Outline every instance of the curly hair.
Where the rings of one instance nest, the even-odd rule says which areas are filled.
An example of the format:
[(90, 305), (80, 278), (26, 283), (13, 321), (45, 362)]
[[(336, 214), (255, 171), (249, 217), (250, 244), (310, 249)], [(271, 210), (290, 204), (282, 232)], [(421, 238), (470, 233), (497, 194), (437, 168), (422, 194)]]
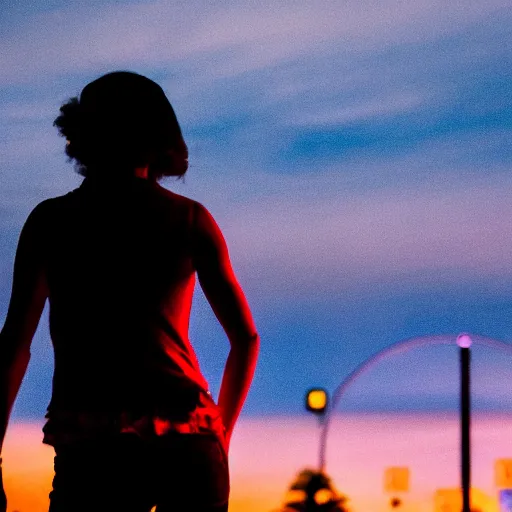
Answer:
[(174, 111), (162, 88), (150, 79), (135, 73), (124, 71), (118, 71), (106, 74), (85, 86), (79, 97), (71, 98), (60, 107), (60, 115), (55, 119), (54, 124), (62, 136), (66, 138), (66, 153), (70, 160), (74, 160), (77, 171), (84, 176), (127, 173), (138, 167), (149, 165), (149, 175), (157, 179), (167, 176), (183, 177), (188, 168), (188, 150)]

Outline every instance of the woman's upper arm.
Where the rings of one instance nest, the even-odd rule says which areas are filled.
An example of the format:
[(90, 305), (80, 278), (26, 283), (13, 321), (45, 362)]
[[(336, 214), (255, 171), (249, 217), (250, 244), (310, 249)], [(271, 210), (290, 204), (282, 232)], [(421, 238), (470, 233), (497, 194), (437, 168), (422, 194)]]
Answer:
[(12, 290), (10, 301), (6, 318), (2, 331), (1, 344), (0, 349), (5, 357), (5, 351), (25, 349), (29, 348), (48, 295), (45, 266), (44, 248), (47, 242), (44, 238), (44, 227), (47, 221), (45, 203), (41, 203), (31, 212), (22, 229), (19, 239), (15, 257)]
[(256, 329), (248, 303), (235, 275), (230, 260), (228, 249), (223, 235), (215, 220), (206, 208), (199, 203), (195, 203), (193, 230), (193, 258), (199, 281), (203, 291), (213, 310), (226, 333), (231, 343), (243, 343), (253, 338), (256, 334)]

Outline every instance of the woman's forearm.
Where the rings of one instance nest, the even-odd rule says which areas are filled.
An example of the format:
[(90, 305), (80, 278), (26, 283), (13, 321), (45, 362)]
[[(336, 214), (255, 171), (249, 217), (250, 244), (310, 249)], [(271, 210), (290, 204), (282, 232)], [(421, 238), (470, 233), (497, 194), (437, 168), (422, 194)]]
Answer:
[(10, 350), (5, 349), (10, 346), (9, 340), (0, 333), (0, 455), (1, 453), (8, 423), (12, 408), (27, 369), (30, 358), (30, 350), (18, 351), (13, 355)]
[(226, 438), (228, 445), (235, 424), (244, 404), (250, 386), (253, 378), (259, 351), (259, 337), (256, 335), (249, 341), (242, 344), (236, 343), (232, 344), (226, 363), (220, 390), (218, 403), (226, 432)]

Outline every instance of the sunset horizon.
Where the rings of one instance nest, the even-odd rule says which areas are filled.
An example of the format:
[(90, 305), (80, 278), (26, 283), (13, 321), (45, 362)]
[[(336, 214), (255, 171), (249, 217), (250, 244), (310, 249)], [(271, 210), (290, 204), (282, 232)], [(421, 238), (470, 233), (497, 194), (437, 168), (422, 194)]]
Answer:
[[(425, 413), (408, 414), (385, 413), (336, 414), (329, 437), (326, 472), (333, 480), (335, 487), (349, 498), (349, 505), (354, 512), (388, 511), (391, 494), (384, 491), (384, 472), (387, 467), (408, 466), (411, 472), (410, 492), (398, 494), (403, 502), (404, 512), (435, 512), (434, 497), (437, 489), (453, 489), (459, 487), (459, 419), (456, 411), (431, 414)], [(231, 499), (230, 512), (270, 512), (279, 508), (284, 502), (288, 487), (301, 469), (317, 467), (319, 428), (316, 418), (304, 416), (293, 417), (244, 418), (235, 431), (230, 452), (231, 464)], [(9, 499), (9, 512), (43, 512), (47, 506), (53, 468), (53, 449), (42, 444), (41, 422), (14, 423), (6, 438), (4, 453), (4, 480)], [(497, 459), (512, 458), (512, 438), (508, 434), (512, 428), (512, 412), (506, 413), (479, 413), (474, 416), (472, 435), (473, 457), (473, 487), (483, 492), (490, 499), (489, 512), (497, 512), (497, 490), (495, 486), (494, 464)]]

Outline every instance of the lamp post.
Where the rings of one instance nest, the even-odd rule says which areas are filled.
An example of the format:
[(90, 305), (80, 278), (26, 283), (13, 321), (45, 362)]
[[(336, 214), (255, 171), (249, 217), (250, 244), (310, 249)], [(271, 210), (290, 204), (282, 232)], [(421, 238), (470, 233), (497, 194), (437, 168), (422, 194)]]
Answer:
[(471, 465), (470, 442), (470, 417), (471, 413), (470, 402), (470, 348), (472, 341), (469, 335), (465, 334), (460, 334), (457, 338), (457, 343), (460, 349), (460, 417), (461, 439), (461, 476), (462, 498), (462, 512), (470, 512)]
[[(321, 388), (315, 388), (309, 391), (306, 397), (306, 409), (320, 416), (322, 427), (320, 441), (319, 468), (324, 471), (328, 431), (332, 414), (347, 389), (364, 373), (384, 359), (394, 355), (401, 354), (410, 349), (440, 344), (453, 345), (453, 337), (444, 335), (428, 336), (401, 341), (383, 349), (368, 359), (364, 361), (342, 380), (330, 397), (329, 407), (327, 407), (327, 392)], [(461, 486), (463, 494), (463, 512), (470, 512), (470, 376), (470, 347), (473, 341), (467, 333), (457, 335), (457, 343), (460, 349), (460, 387), (461, 461)], [(476, 341), (487, 346), (504, 350), (508, 353), (512, 352), (512, 346), (506, 343), (477, 336)], [(325, 402), (323, 407), (317, 408), (314, 405), (316, 398), (321, 397), (321, 394), (311, 395), (311, 404), (308, 400), (309, 393), (323, 391), (325, 395)]]
[[(328, 392), (323, 388), (312, 388), (307, 391), (305, 398), (305, 409), (318, 416), (321, 423), (328, 408), (329, 398)], [(324, 468), (324, 462), (325, 440), (324, 436), (321, 435), (319, 449), (319, 459), (318, 468), (319, 472), (323, 472)]]

